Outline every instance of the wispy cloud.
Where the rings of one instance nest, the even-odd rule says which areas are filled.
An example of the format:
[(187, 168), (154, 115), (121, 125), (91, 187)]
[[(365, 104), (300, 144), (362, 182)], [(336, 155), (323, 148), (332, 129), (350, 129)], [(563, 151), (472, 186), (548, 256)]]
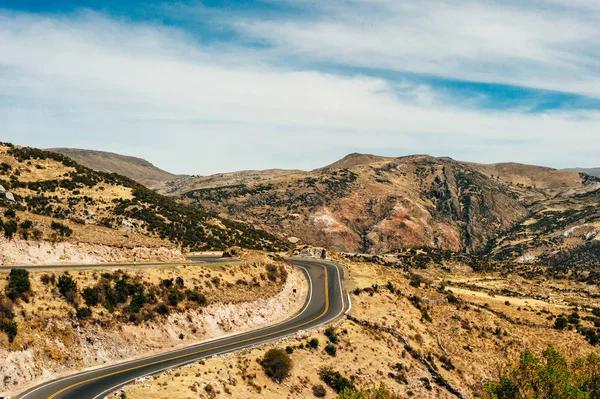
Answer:
[[(109, 150), (147, 157), (159, 165), (179, 173), (205, 173), (248, 168), (285, 167), (316, 168), (351, 151), (379, 152), (388, 155), (428, 153), (484, 162), (510, 160), (560, 166), (596, 164), (600, 141), (600, 111), (576, 110), (536, 113), (466, 108), (426, 83), (398, 82), (381, 77), (359, 73), (340, 74), (291, 62), (294, 57), (285, 58), (288, 53), (325, 57), (355, 65), (368, 59), (375, 63), (384, 50), (387, 36), (400, 47), (389, 21), (382, 21), (391, 31), (376, 40), (375, 27), (362, 23), (366, 38), (357, 51), (349, 48), (356, 45), (340, 26), (349, 26), (354, 11), (333, 3), (322, 13), (339, 12), (339, 21), (327, 21), (335, 27), (320, 26), (325, 21), (304, 22), (306, 31), (298, 33), (301, 21), (254, 21), (237, 17), (225, 22), (278, 44), (275, 48), (266, 49), (219, 41), (208, 44), (181, 29), (111, 18), (92, 12), (56, 16), (8, 12), (0, 12), (0, 116), (3, 140), (39, 146), (75, 146)], [(372, 2), (382, 16), (392, 3)], [(425, 53), (418, 44), (407, 42), (413, 54)], [(437, 65), (432, 56), (421, 65)], [(384, 62), (402, 58), (398, 52)], [(464, 54), (476, 58), (476, 53), (464, 50)], [(434, 34), (423, 42), (434, 43)], [(320, 32), (323, 45), (316, 43)], [(501, 45), (493, 52), (498, 58)]]
[(306, 10), (310, 17), (239, 18), (232, 22), (244, 34), (266, 41), (284, 53), (333, 63), (427, 74), (462, 80), (498, 83), (600, 96), (600, 42), (595, 38), (600, 37), (600, 6), (594, 1), (539, 1), (530, 2), (462, 0), (452, 1), (435, 0), (411, 1), (383, 0), (343, 0), (317, 1), (291, 0), (288, 2)]

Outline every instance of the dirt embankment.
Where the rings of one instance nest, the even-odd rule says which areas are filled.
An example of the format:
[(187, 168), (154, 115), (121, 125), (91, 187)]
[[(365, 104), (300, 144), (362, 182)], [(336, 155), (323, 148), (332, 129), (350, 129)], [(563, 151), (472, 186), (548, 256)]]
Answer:
[[(159, 317), (141, 323), (117, 322), (107, 319), (112, 316), (102, 306), (94, 307), (91, 319), (79, 322), (75, 317), (64, 314), (71, 309), (55, 290), (42, 294), (44, 286), (41, 282), (42, 272), (32, 274), (32, 289), (41, 292), (30, 299), (30, 303), (21, 305), (25, 316), (17, 315), (16, 319), (19, 326), (19, 334), (13, 344), (9, 344), (4, 335), (0, 333), (0, 358), (5, 359), (0, 365), (0, 391), (8, 394), (20, 392), (30, 386), (88, 367), (100, 366), (161, 352), (177, 347), (189, 345), (208, 339), (249, 330), (281, 321), (299, 311), (307, 295), (308, 285), (302, 273), (289, 265), (284, 265), (288, 273), (286, 280), (274, 282), (260, 277), (265, 275), (265, 261), (252, 264), (213, 265), (170, 268), (145, 268), (128, 273), (131, 277), (139, 273), (145, 282), (155, 282), (167, 278), (182, 277), (189, 286), (203, 287), (210, 304), (202, 307), (191, 307), (183, 303), (167, 316)], [(99, 274), (103, 271), (81, 271), (75, 276), (82, 289), (81, 280), (87, 277), (92, 282), (94, 273)], [(256, 277), (261, 283), (256, 285), (239, 285), (235, 283), (241, 279), (251, 280)], [(214, 281), (217, 276), (220, 280), (218, 287), (208, 288), (207, 282)], [(295, 287), (299, 294), (294, 302), (292, 291)]]
[(135, 247), (131, 248), (76, 242), (59, 242), (28, 240), (16, 238), (9, 240), (4, 237), (0, 237), (0, 265), (24, 265), (47, 264), (84, 264), (107, 263), (132, 262), (135, 253), (139, 262), (185, 262), (185, 258), (179, 249), (163, 247)]

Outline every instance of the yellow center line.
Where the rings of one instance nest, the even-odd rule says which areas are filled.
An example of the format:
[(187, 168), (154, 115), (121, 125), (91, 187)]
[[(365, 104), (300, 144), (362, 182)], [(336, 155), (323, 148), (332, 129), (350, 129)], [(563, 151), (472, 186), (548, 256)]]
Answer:
[(53, 399), (62, 393), (75, 387), (94, 381), (104, 378), (124, 373), (130, 371), (163, 363), (183, 358), (198, 355), (210, 351), (219, 349), (267, 337), (298, 328), (311, 323), (323, 317), (329, 310), (328, 274), (327, 267), (323, 265), (325, 274), (325, 309), (320, 315), (310, 320), (295, 326), (254, 337), (247, 338), (242, 340), (231, 343), (209, 348), (186, 354), (179, 355), (174, 357), (140, 365), (98, 376), (76, 383), (61, 389), (47, 398), (49, 399)]

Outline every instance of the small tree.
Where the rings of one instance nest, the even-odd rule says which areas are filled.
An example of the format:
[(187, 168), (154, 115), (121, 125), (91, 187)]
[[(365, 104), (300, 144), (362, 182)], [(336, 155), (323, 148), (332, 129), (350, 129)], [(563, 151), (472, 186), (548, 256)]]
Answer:
[(337, 347), (332, 344), (327, 344), (325, 348), (326, 353), (333, 357), (335, 357), (337, 352)]
[(554, 327), (556, 329), (562, 330), (565, 329), (567, 326), (568, 322), (566, 318), (562, 316), (560, 316), (555, 320)]
[(273, 348), (268, 351), (260, 362), (267, 376), (279, 383), (285, 379), (289, 375), (292, 365), (292, 361), (289, 355), (282, 350)]
[(4, 233), (7, 238), (11, 239), (17, 231), (18, 226), (17, 225), (16, 221), (12, 220), (8, 220), (10, 221), (5, 222), (3, 226), (4, 230)]
[(30, 291), (31, 285), (29, 278), (29, 272), (25, 269), (11, 269), (8, 279), (7, 294), (10, 298), (14, 300), (18, 298), (25, 298), (27, 293)]

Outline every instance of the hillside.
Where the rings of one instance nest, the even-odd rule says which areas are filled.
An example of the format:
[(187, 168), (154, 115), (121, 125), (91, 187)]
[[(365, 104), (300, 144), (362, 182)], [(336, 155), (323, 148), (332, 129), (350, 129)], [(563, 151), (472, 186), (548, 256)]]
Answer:
[(68, 148), (53, 148), (47, 150), (62, 154), (70, 158), (81, 165), (85, 166), (96, 171), (108, 173), (116, 173), (130, 178), (148, 187), (152, 187), (173, 179), (177, 178), (177, 176), (158, 168), (144, 159), (107, 152), (102, 151)]
[[(506, 259), (501, 253), (514, 260), (525, 254), (518, 246), (527, 239), (529, 248), (536, 248), (535, 256), (558, 249), (566, 241), (558, 238), (566, 229), (593, 221), (599, 207), (588, 201), (600, 187), (594, 178), (576, 173), (535, 166), (512, 163), (484, 165), (422, 155), (388, 158), (369, 155), (352, 154), (326, 167), (309, 172), (286, 174), (244, 183), (222, 181), (214, 186), (188, 191), (178, 196), (181, 201), (239, 220), (246, 220), (276, 235), (337, 250), (377, 253), (394, 252), (407, 247), (431, 247), (458, 251), (491, 253)], [(537, 230), (527, 226), (535, 218), (563, 218), (548, 229)], [(546, 213), (557, 209), (574, 214), (567, 220), (557, 213)], [(585, 240), (570, 240), (569, 247), (583, 244)]]
[[(361, 261), (349, 258), (339, 259), (353, 271), (345, 282), (352, 302), (351, 314), (335, 323), (231, 354), (217, 356), (133, 382), (124, 388), (124, 396), (135, 399), (152, 397), (157, 399), (211, 397), (220, 398), (322, 398), (331, 399), (364, 398), (392, 399), (405, 398), (439, 399), (514, 398), (518, 396), (488, 396), (485, 391), (486, 381), (500, 379), (502, 373), (519, 361), (521, 354), (527, 350), (539, 357), (550, 345), (563, 354), (567, 363), (592, 355), (595, 362), (586, 367), (597, 379), (599, 318), (600, 310), (597, 306), (597, 286), (540, 276), (525, 278), (509, 274), (475, 271), (457, 259), (438, 260), (426, 267), (407, 266), (404, 260), (384, 266), (371, 263), (368, 256)], [(273, 347), (287, 353), (292, 361), (289, 373), (281, 383), (270, 378), (260, 361)], [(526, 396), (530, 398), (595, 397), (550, 394)], [(382, 383), (388, 389), (378, 389), (378, 395), (367, 395), (362, 390), (378, 388)], [(545, 375), (554, 378), (564, 376), (561, 368)], [(340, 394), (341, 384), (359, 391)], [(534, 364), (524, 370), (530, 374)]]
[(265, 180), (269, 180), (278, 177), (305, 172), (298, 170), (272, 169), (267, 170), (251, 170), (217, 174), (206, 176), (182, 176), (163, 183), (155, 188), (158, 193), (173, 196), (180, 195), (194, 190), (252, 183)]
[(257, 249), (272, 249), (279, 245), (277, 240), (268, 234), (244, 224), (213, 216), (209, 213), (188, 207), (162, 196), (124, 176), (93, 171), (58, 153), (3, 143), (0, 147), (0, 191), (6, 191), (0, 198), (0, 210), (3, 214), (3, 227), (5, 239), (0, 244), (13, 249), (2, 251), (5, 263), (14, 262), (21, 258), (14, 258), (20, 245), (28, 248), (29, 253), (41, 245), (26, 245), (27, 241), (69, 244), (63, 251), (76, 250), (73, 245), (106, 246), (112, 248), (161, 247), (198, 250), (211, 249), (223, 249), (233, 246)]

